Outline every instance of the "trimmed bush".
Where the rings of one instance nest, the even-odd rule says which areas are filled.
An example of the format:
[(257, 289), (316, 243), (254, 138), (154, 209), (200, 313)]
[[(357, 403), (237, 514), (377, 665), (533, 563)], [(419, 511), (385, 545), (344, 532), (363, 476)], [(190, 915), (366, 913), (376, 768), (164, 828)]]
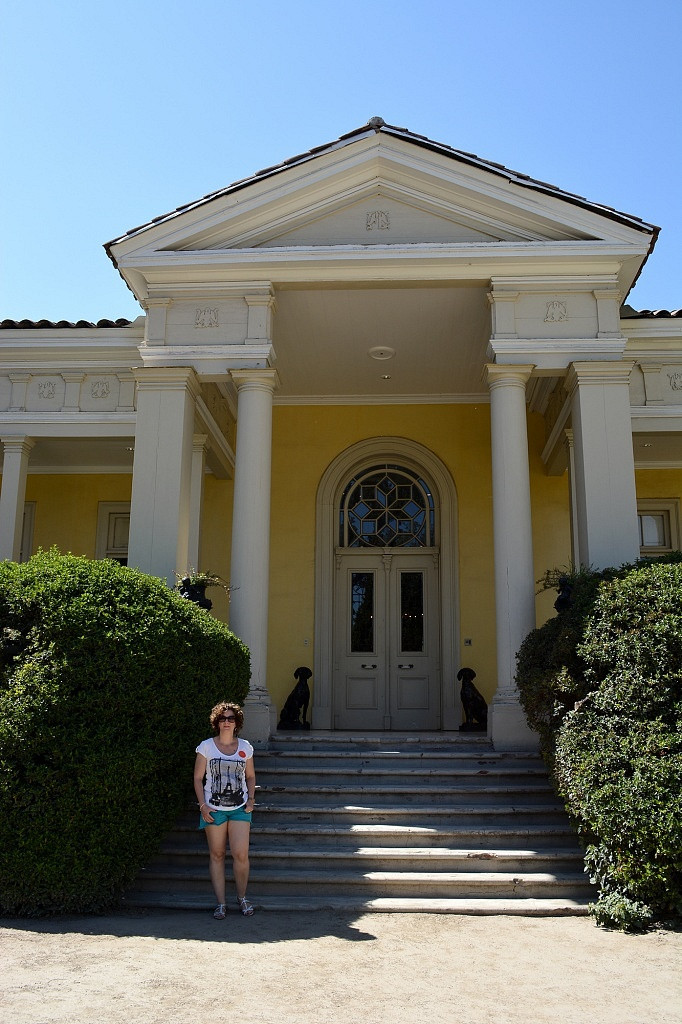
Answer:
[[(650, 922), (682, 914), (682, 555), (662, 561), (632, 565), (600, 573), (583, 573), (574, 580), (577, 603), (528, 637), (519, 654), (518, 683), (530, 723), (541, 730), (541, 741), (557, 785), (586, 845), (586, 868), (599, 887), (599, 899), (592, 909), (599, 923), (630, 930), (645, 929)], [(542, 659), (546, 659), (546, 686), (542, 688)]]
[(221, 699), (242, 701), (248, 692), (249, 660), (247, 648), (222, 624), (169, 589), (163, 581), (108, 561), (93, 561), (52, 552), (35, 555), (27, 564), (0, 562), (0, 912), (11, 914), (100, 911), (112, 904), (155, 850), (187, 799), (196, 742), (207, 734), (209, 709)]

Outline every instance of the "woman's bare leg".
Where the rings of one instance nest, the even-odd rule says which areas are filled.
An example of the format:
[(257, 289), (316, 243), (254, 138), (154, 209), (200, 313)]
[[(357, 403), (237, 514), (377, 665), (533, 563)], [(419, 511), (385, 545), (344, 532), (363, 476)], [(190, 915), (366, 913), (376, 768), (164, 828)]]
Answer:
[(245, 896), (249, 877), (249, 859), (248, 854), (249, 850), (250, 822), (241, 820), (229, 820), (228, 825), (228, 833), (230, 850), (233, 861), (233, 870), (238, 899)]
[(225, 861), (228, 825), (227, 822), (220, 825), (209, 825), (205, 829), (209, 850), (209, 869), (211, 881), (218, 904), (225, 904)]

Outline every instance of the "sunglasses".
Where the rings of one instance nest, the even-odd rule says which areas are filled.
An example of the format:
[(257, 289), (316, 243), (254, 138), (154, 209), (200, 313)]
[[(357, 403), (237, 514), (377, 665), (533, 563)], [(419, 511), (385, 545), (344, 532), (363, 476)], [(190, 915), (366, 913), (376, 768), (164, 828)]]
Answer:
[(220, 715), (217, 720), (219, 723), (222, 722), (234, 722), (236, 721), (235, 716), (232, 716)]

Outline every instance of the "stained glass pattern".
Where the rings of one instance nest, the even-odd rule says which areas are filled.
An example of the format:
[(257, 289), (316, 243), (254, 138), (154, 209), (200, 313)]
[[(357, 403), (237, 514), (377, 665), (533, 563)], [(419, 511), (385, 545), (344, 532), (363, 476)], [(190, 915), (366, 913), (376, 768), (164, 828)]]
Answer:
[(435, 514), (433, 497), (426, 482), (404, 469), (387, 464), (369, 469), (355, 477), (346, 487), (340, 504), (340, 546), (345, 547), (427, 547), (434, 545)]

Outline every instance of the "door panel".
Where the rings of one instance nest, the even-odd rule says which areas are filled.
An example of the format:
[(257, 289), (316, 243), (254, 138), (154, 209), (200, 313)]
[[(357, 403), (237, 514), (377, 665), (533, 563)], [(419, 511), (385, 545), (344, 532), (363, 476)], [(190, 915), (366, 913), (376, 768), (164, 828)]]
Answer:
[(370, 552), (337, 553), (334, 629), (334, 723), (336, 728), (358, 730), (384, 730), (436, 729), (440, 727), (440, 645), (438, 585), (438, 553), (434, 550), (404, 551), (395, 555), (391, 549), (375, 550)]

